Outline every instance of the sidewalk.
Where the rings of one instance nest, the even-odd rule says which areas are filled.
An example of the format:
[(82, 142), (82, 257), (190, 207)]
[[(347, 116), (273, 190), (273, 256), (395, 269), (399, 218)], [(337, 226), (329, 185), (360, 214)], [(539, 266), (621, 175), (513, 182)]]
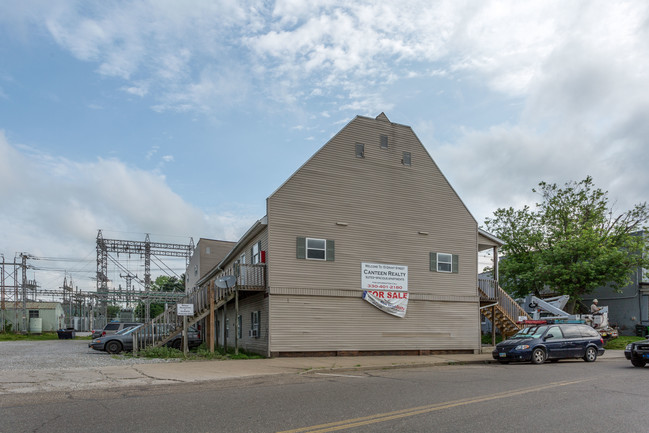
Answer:
[[(341, 357), (282, 358), (218, 361), (193, 361), (92, 368), (55, 369), (45, 370), (19, 370), (0, 372), (0, 394), (10, 394), (55, 391), (68, 391), (120, 387), (210, 381), (282, 374), (303, 374), (313, 372), (341, 373), (355, 371), (396, 368), (405, 368), (461, 364), (489, 364), (493, 362), (490, 348), (483, 354), (460, 354), (417, 356), (375, 356)], [(599, 359), (624, 359), (624, 351), (608, 351)]]

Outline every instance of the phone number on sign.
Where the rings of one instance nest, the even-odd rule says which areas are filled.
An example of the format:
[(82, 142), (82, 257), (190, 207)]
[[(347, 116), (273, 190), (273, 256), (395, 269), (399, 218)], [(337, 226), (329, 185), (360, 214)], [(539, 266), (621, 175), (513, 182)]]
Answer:
[(369, 284), (368, 283), (367, 288), (372, 289), (378, 289), (397, 290), (403, 290), (403, 286), (394, 285), (380, 284), (382, 285), (376, 284)]

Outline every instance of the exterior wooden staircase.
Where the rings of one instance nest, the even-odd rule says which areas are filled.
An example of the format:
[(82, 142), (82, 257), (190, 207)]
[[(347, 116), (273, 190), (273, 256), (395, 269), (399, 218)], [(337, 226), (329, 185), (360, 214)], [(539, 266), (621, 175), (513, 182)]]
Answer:
[(494, 326), (499, 329), (501, 334), (506, 338), (518, 332), (524, 326), (517, 323), (520, 317), (525, 317), (529, 320), (529, 316), (524, 310), (516, 301), (499, 286), (495, 280), (479, 278), (478, 283), (478, 289), (481, 301), (481, 314), (491, 321)]
[(159, 347), (165, 345), (183, 331), (184, 316), (179, 315), (177, 309), (177, 304), (193, 304), (194, 308), (194, 316), (187, 316), (187, 327), (193, 326), (208, 316), (211, 312), (216, 311), (234, 299), (238, 292), (257, 292), (266, 290), (265, 264), (251, 265), (241, 265), (237, 265), (223, 271), (218, 275), (236, 275), (236, 282), (232, 287), (222, 288), (216, 287), (213, 281), (201, 287), (196, 288), (177, 301), (176, 305), (171, 305), (162, 313), (133, 332), (133, 354), (150, 347)]

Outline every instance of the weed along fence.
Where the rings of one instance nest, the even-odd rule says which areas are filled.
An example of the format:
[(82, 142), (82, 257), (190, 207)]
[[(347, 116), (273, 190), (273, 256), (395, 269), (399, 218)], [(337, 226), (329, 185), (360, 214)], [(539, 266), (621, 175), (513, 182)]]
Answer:
[[(223, 275), (234, 275), (234, 284), (223, 287), (209, 285), (197, 288), (182, 298), (178, 300), (177, 304), (169, 307), (161, 314), (133, 332), (133, 351), (134, 355), (147, 347), (164, 345), (183, 331), (183, 321), (186, 317), (186, 327), (191, 326), (208, 316), (212, 312), (234, 298), (237, 291), (265, 291), (265, 265), (238, 265), (235, 267), (226, 269)], [(186, 316), (186, 312), (178, 311), (178, 305), (193, 306), (193, 315)]]

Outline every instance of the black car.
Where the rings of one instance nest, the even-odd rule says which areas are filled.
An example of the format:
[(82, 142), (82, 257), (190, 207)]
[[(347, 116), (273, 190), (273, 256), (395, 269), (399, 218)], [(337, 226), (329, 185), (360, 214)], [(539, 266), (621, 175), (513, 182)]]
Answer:
[(541, 364), (548, 360), (555, 362), (561, 359), (572, 358), (581, 358), (588, 362), (594, 362), (596, 358), (604, 353), (603, 340), (599, 333), (590, 326), (583, 324), (547, 324), (531, 326), (523, 329), (509, 339), (498, 344), (492, 353), (493, 358), (503, 364), (515, 361), (530, 361), (535, 364)]
[(638, 367), (644, 367), (649, 361), (649, 339), (643, 340), (634, 342), (627, 345), (624, 352), (626, 359), (630, 360), (633, 366)]

